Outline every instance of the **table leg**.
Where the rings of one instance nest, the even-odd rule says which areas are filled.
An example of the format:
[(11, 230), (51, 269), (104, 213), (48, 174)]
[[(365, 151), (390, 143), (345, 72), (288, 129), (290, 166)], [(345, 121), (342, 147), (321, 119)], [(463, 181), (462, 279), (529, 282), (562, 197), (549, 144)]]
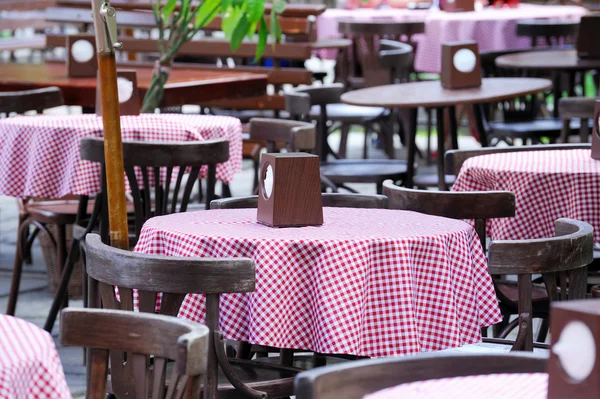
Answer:
[(553, 75), (553, 102), (554, 106), (553, 113), (553, 117), (557, 118), (559, 117), (558, 112), (558, 105), (562, 90), (561, 89), (561, 72), (554, 72)]
[(406, 179), (404, 183), (404, 187), (413, 188), (413, 179), (415, 171), (415, 166), (414, 168), (415, 160), (416, 148), (417, 114), (418, 108), (408, 110), (409, 115), (408, 118), (408, 125), (406, 130), (407, 138), (407, 168)]
[(451, 106), (448, 110), (449, 116), (449, 122), (450, 134), (452, 146), (453, 149), (458, 149), (458, 136), (457, 138), (458, 131), (456, 113), (456, 108), (455, 106)]
[(437, 136), (438, 145), (437, 152), (438, 183), (439, 190), (443, 191), (447, 191), (447, 187), (445, 183), (445, 172), (444, 163), (445, 143), (444, 114), (444, 109), (444, 107), (436, 108)]

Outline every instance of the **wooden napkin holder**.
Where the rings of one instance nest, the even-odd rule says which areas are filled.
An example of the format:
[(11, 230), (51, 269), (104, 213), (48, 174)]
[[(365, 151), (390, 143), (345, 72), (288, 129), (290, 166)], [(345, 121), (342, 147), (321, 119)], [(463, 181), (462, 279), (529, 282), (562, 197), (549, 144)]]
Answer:
[(600, 59), (600, 39), (598, 36), (600, 33), (600, 13), (597, 12), (584, 15), (581, 18), (579, 26), (579, 31), (576, 46), (578, 57), (584, 59)]
[(96, 77), (98, 69), (96, 45), (95, 40), (95, 36), (90, 34), (80, 34), (76, 35), (68, 35), (66, 38), (67, 60), (67, 75), (70, 77)]
[(594, 113), (592, 135), (592, 141), (591, 156), (593, 159), (600, 160), (600, 125), (599, 127), (600, 119), (600, 100), (596, 100), (594, 106)]
[[(287, 227), (314, 226), (323, 224), (323, 214), (321, 193), (320, 164), (318, 156), (305, 153), (264, 153), (261, 155), (260, 168), (257, 219), (259, 223), (274, 227)], [(272, 184), (269, 188), (269, 174), (272, 178)]]
[[(137, 75), (136, 70), (117, 70), (117, 84), (119, 92), (118, 95), (120, 104), (119, 107), (119, 112), (121, 116), (128, 115), (139, 115), (141, 109), (139, 92), (137, 84)], [(101, 117), (102, 111), (101, 107), (100, 86), (99, 79), (96, 90), (96, 115)]]
[(473, 41), (466, 41), (462, 42), (454, 42), (442, 44), (442, 64), (441, 83), (444, 88), (449, 89), (459, 89), (477, 87), (481, 86), (482, 82), (480, 57), (477, 42)]
[(598, 356), (600, 352), (600, 300), (578, 300), (565, 302), (556, 302), (552, 304), (551, 317), (552, 345), (550, 357), (548, 363), (548, 399), (569, 399), (600, 398), (600, 362)]
[(474, 0), (446, 0), (443, 11), (448, 12), (466, 12), (475, 11), (475, 4)]

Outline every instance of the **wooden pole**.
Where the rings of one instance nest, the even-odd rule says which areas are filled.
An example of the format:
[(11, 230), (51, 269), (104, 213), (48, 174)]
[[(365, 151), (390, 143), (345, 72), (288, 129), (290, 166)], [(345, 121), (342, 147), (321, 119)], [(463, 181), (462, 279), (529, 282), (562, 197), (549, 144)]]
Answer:
[(124, 169), (117, 84), (117, 77), (114, 48), (120, 48), (121, 44), (117, 42), (116, 21), (115, 12), (107, 0), (92, 0), (92, 13), (94, 20), (96, 39), (96, 44), (98, 52), (98, 71), (104, 134), (104, 146), (107, 190), (110, 242), (111, 246), (123, 249), (128, 249), (128, 234), (126, 201), (124, 181)]

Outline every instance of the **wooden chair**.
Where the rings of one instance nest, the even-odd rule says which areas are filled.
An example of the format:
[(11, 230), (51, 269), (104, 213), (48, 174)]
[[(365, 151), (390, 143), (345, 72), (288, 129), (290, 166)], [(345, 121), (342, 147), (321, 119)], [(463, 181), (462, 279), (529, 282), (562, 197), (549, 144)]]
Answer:
[[(396, 181), (405, 179), (406, 170), (406, 162), (390, 160), (362, 160), (358, 161), (342, 160), (321, 162), (321, 179), (325, 187), (331, 188), (335, 192), (340, 188), (344, 188), (351, 192), (355, 192), (344, 184), (349, 183), (375, 183), (377, 193), (381, 193), (382, 184), (384, 180), (389, 179)], [(285, 121), (273, 119), (253, 118), (250, 124), (250, 138), (267, 142), (267, 150), (271, 152), (283, 147), (290, 151), (306, 151), (310, 152), (314, 150), (316, 141), (314, 124), (298, 121)], [(307, 94), (296, 97), (297, 100), (308, 102), (310, 100)]]
[[(133, 371), (132, 382), (135, 382), (135, 390), (125, 390), (124, 395), (156, 399), (199, 398), (201, 394), (202, 379), (206, 373), (209, 341), (210, 337), (208, 328), (200, 324), (167, 316), (114, 310), (86, 309), (67, 309), (61, 314), (60, 333), (60, 341), (62, 346), (77, 346), (89, 349), (89, 362), (88, 383), (86, 397), (92, 399), (106, 399), (109, 358), (112, 359), (110, 367), (112, 382), (116, 382), (116, 370), (123, 368)], [(166, 367), (167, 361), (175, 361), (174, 367), (168, 372)]]
[[(87, 270), (90, 278), (90, 305), (95, 308), (101, 304), (105, 308), (133, 311), (133, 289), (139, 289), (139, 311), (145, 313), (154, 313), (156, 309), (156, 294), (162, 292), (160, 314), (176, 316), (187, 293), (206, 294), (206, 325), (209, 329), (208, 363), (203, 397), (208, 399), (220, 398), (244, 395), (255, 398), (292, 396), (293, 378), (299, 370), (294, 368), (272, 365), (262, 365), (256, 362), (228, 358), (219, 325), (219, 311), (220, 295), (226, 293), (249, 293), (255, 290), (255, 268), (253, 260), (240, 258), (230, 259), (213, 259), (172, 257), (141, 254), (114, 248), (102, 243), (98, 235), (93, 234), (86, 237)], [(136, 377), (131, 372), (130, 364), (121, 365), (121, 358), (116, 357), (112, 363), (111, 374), (112, 392), (120, 399), (125, 391), (133, 393)], [(120, 302), (115, 297), (115, 285), (119, 290)], [(224, 374), (223, 379), (218, 378), (219, 370)]]
[[(348, 194), (334, 193), (322, 193), (322, 201), (323, 207), (336, 207), (357, 208), (380, 209), (388, 209), (388, 201), (387, 197), (380, 195)], [(253, 196), (239, 197), (213, 200), (210, 205), (210, 209), (234, 209), (257, 208), (258, 200), (258, 195)]]
[[(18, 199), (19, 222), (11, 288), (8, 299), (7, 314), (14, 316), (17, 302), (23, 263), (30, 260), (30, 249), (40, 230), (49, 236), (49, 240), (53, 244), (56, 255), (53, 267), (57, 267), (60, 275), (67, 253), (66, 233), (67, 225), (75, 223), (78, 210), (78, 205), (75, 197), (63, 200), (44, 200), (32, 198)], [(41, 89), (15, 92), (6, 92), (0, 93), (0, 113), (8, 117), (13, 114), (22, 114), (29, 111), (35, 111), (40, 113), (46, 109), (63, 105), (63, 98), (59, 89), (55, 87)], [(57, 226), (55, 235), (48, 229), (48, 225)], [(87, 208), (83, 208), (84, 215)]]
[[(229, 144), (227, 140), (220, 139), (197, 142), (150, 142), (128, 141), (123, 142), (123, 155), (125, 171), (130, 189), (133, 204), (130, 236), (130, 246), (133, 247), (137, 241), (143, 225), (146, 220), (153, 217), (187, 210), (194, 185), (198, 179), (202, 167), (207, 166), (206, 187), (206, 210), (210, 205), (210, 201), (215, 199), (216, 165), (226, 161), (229, 156)], [(80, 151), (81, 159), (101, 164), (102, 188), (99, 203), (102, 207), (94, 212), (94, 218), (75, 227), (73, 237), (72, 248), (64, 268), (59, 289), (56, 295), (46, 323), (46, 330), (51, 330), (63, 299), (67, 293), (67, 284), (73, 271), (75, 263), (79, 257), (85, 235), (98, 227), (104, 241), (108, 243), (108, 216), (106, 206), (106, 182), (104, 178), (104, 143), (102, 138), (86, 137), (81, 140)], [(165, 178), (162, 184), (159, 178), (162, 173)], [(185, 172), (189, 172), (186, 181), (184, 181)]]
[(450, 354), (426, 353), (415, 356), (385, 358), (364, 360), (301, 372), (296, 378), (295, 385), (296, 399), (360, 399), (369, 394), (405, 383), (438, 379), (480, 375), (514, 373), (542, 373), (546, 372), (547, 357), (537, 354), (521, 353), (499, 354)]
[(590, 125), (594, 118), (594, 108), (597, 98), (577, 97), (569, 97), (567, 98), (561, 98), (558, 104), (559, 110), (559, 115), (563, 122), (560, 138), (560, 142), (564, 143), (568, 143), (569, 136), (572, 132), (572, 120), (577, 118), (580, 120), (579, 127), (579, 135), (581, 144), (590, 142)]

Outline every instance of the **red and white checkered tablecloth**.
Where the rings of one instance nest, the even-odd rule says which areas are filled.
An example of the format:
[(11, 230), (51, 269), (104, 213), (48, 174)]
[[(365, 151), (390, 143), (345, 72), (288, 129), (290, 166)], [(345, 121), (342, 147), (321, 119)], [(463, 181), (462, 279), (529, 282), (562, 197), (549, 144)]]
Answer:
[(496, 374), (451, 378), (423, 381), (403, 384), (365, 396), (364, 399), (484, 399), (547, 399), (548, 374), (542, 373), (523, 373), (521, 374)]
[(26, 321), (10, 316), (0, 315), (0, 399), (15, 399), (20, 398), (43, 399), (66, 399), (71, 398), (57, 351), (52, 338), (47, 332)]
[[(350, 19), (361, 21), (370, 21), (388, 19), (400, 22), (410, 21), (425, 22), (425, 35), (414, 36), (418, 43), (415, 56), (415, 70), (424, 72), (439, 73), (441, 69), (441, 46), (443, 42), (477, 40), (480, 51), (499, 51), (515, 49), (527, 49), (531, 47), (530, 38), (516, 36), (516, 25), (518, 20), (525, 19), (551, 18), (565, 20), (579, 20), (587, 11), (581, 7), (573, 6), (557, 6), (521, 4), (518, 8), (506, 8), (498, 9), (490, 7), (473, 12), (450, 13), (437, 11), (398, 9), (359, 9), (355, 10), (335, 9), (328, 9), (317, 18), (317, 39), (328, 39), (340, 37), (338, 30), (338, 21)], [(324, 58), (334, 59), (338, 51), (324, 50), (318, 54)]]
[[(89, 136), (103, 137), (102, 119), (94, 115), (77, 115), (75, 116), (22, 116), (0, 120), (0, 171), (0, 194), (21, 198), (29, 197), (60, 198), (68, 194), (85, 195), (94, 195), (100, 190), (99, 164), (81, 160), (79, 152), (81, 138)], [(225, 139), (229, 141), (229, 160), (217, 166), (216, 177), (225, 182), (230, 182), (234, 174), (241, 170), (242, 150), (241, 122), (236, 118), (220, 116), (177, 114), (142, 114), (137, 116), (121, 116), (121, 127), (123, 140), (155, 141), (199, 141), (211, 139)]]
[[(481, 341), (480, 328), (499, 322), (501, 317), (485, 257), (474, 229), (465, 222), (403, 211), (372, 209), (324, 208), (324, 225), (318, 227), (272, 228), (256, 223), (256, 209), (214, 210), (152, 218), (144, 226), (135, 251), (150, 254), (191, 257), (248, 257), (256, 262), (256, 289), (254, 293), (224, 295), (221, 304), (220, 326), (226, 338), (277, 347), (303, 349), (324, 353), (337, 353), (367, 356), (382, 356), (439, 350)], [(205, 309), (204, 298), (199, 295), (187, 295), (178, 316), (203, 323)]]
[(534, 239), (554, 236), (554, 223), (559, 218), (572, 218), (586, 222), (594, 226), (594, 241), (600, 244), (600, 162), (591, 158), (591, 151), (584, 149), (567, 150), (535, 151), (485, 155), (468, 159), (463, 165), (452, 190), (457, 191), (476, 191), (505, 190), (515, 193), (516, 201), (516, 214), (514, 218), (508, 218), (488, 220), (487, 231), (491, 238), (500, 240), (505, 239)]

